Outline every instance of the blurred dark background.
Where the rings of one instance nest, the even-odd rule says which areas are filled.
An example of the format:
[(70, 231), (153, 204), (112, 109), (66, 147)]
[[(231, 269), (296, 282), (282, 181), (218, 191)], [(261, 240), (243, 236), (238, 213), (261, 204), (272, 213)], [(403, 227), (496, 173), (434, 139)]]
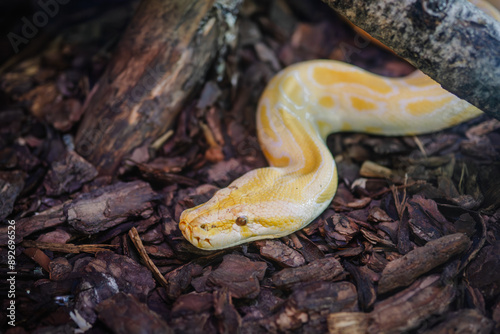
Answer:
[[(35, 55), (39, 49), (59, 34), (64, 33), (66, 28), (82, 22), (104, 16), (113, 16), (116, 11), (126, 11), (132, 13), (138, 1), (134, 0), (1, 0), (0, 5), (0, 68), (5, 67), (7, 62), (15, 57), (22, 58)], [(126, 22), (121, 19), (117, 26), (109, 28), (120, 30)], [(35, 31), (31, 30), (33, 26)]]

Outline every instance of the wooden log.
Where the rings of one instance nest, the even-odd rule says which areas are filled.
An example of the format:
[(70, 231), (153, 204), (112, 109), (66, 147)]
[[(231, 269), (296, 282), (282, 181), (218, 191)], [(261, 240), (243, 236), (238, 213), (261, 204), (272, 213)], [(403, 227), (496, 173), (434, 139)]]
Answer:
[(471, 103), (493, 117), (500, 119), (500, 93), (500, 67), (498, 63), (500, 56), (500, 23), (477, 8), (466, 0), (344, 0), (322, 0), (349, 20), (392, 49), (395, 53), (404, 58), (442, 85), (446, 89)]
[(378, 293), (382, 294), (400, 287), (410, 285), (421, 275), (448, 261), (452, 257), (464, 251), (469, 247), (471, 243), (468, 237), (461, 233), (455, 233), (428, 242), (425, 246), (417, 248), (411, 251), (404, 256), (389, 263), (384, 269), (380, 278), (378, 288)]
[(116, 171), (123, 159), (130, 155), (135, 148), (148, 145), (168, 129), (186, 101), (196, 89), (217, 56), (220, 49), (226, 42), (223, 37), (231, 25), (224, 21), (225, 16), (221, 15), (221, 7), (230, 12), (239, 6), (240, 0), (221, 1), (185, 0), (164, 1), (160, 0), (143, 0), (117, 47), (108, 67), (103, 75), (93, 89), (84, 105), (84, 117), (76, 135), (76, 150), (89, 161), (94, 164), (102, 175), (111, 175)]
[(440, 315), (445, 313), (456, 296), (457, 290), (453, 284), (441, 285), (439, 275), (432, 275), (418, 280), (408, 288), (376, 304), (373, 311), (369, 313), (349, 312), (344, 311), (336, 313), (331, 313), (328, 317), (328, 321), (329, 333), (333, 334), (354, 333), (383, 333), (388, 334), (405, 333), (412, 329), (416, 328), (433, 315)]

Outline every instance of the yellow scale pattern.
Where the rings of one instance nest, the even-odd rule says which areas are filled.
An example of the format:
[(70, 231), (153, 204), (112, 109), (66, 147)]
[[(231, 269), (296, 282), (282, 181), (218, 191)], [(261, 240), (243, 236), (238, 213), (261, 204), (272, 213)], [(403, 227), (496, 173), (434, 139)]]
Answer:
[[(335, 194), (337, 187), (337, 172), (334, 161), (324, 141), (331, 132), (354, 131), (386, 135), (407, 135), (431, 132), (453, 125), (479, 115), (482, 111), (441, 88), (439, 84), (418, 71), (405, 78), (390, 78), (379, 76), (348, 64), (329, 60), (314, 60), (293, 65), (280, 72), (271, 80), (261, 97), (257, 111), (257, 126), (259, 142), (271, 167), (254, 170), (233, 181), (230, 186), (219, 191), (206, 203), (184, 211), (181, 215), (179, 225), (184, 237), (197, 247), (205, 249), (220, 249), (260, 239), (280, 237), (291, 233), (307, 225), (327, 207)], [(475, 0), (485, 11), (500, 21), (498, 12), (488, 4)]]

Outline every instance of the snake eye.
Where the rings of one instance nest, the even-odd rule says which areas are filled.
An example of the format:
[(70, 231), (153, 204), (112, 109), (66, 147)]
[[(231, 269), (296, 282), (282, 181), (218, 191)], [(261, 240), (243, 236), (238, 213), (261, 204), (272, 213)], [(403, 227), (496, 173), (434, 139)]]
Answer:
[(247, 217), (245, 216), (241, 216), (236, 219), (236, 224), (239, 226), (245, 226), (247, 223)]

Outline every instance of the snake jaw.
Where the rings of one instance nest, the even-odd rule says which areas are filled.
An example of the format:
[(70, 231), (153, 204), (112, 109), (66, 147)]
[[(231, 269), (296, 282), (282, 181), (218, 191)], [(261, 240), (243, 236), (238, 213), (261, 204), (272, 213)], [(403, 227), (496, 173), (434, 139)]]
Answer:
[(226, 240), (233, 240), (235, 237), (232, 228), (231, 217), (223, 220), (217, 219), (217, 215), (212, 210), (208, 210), (202, 205), (197, 207), (185, 210), (181, 215), (179, 224), (179, 228), (186, 239), (193, 245), (198, 248), (206, 250), (213, 250), (223, 248), (225, 244), (227, 244)]
[(186, 239), (190, 241), (192, 240), (192, 230), (190, 226), (183, 220), (182, 219), (179, 223), (179, 228)]
[(212, 249), (213, 247), (212, 242), (211, 244), (210, 238), (206, 237), (205, 238), (198, 236), (201, 233), (197, 233), (199, 229), (197, 226), (193, 227), (192, 227), (184, 221), (180, 220), (179, 227), (185, 238), (191, 243), (195, 246), (201, 249)]

